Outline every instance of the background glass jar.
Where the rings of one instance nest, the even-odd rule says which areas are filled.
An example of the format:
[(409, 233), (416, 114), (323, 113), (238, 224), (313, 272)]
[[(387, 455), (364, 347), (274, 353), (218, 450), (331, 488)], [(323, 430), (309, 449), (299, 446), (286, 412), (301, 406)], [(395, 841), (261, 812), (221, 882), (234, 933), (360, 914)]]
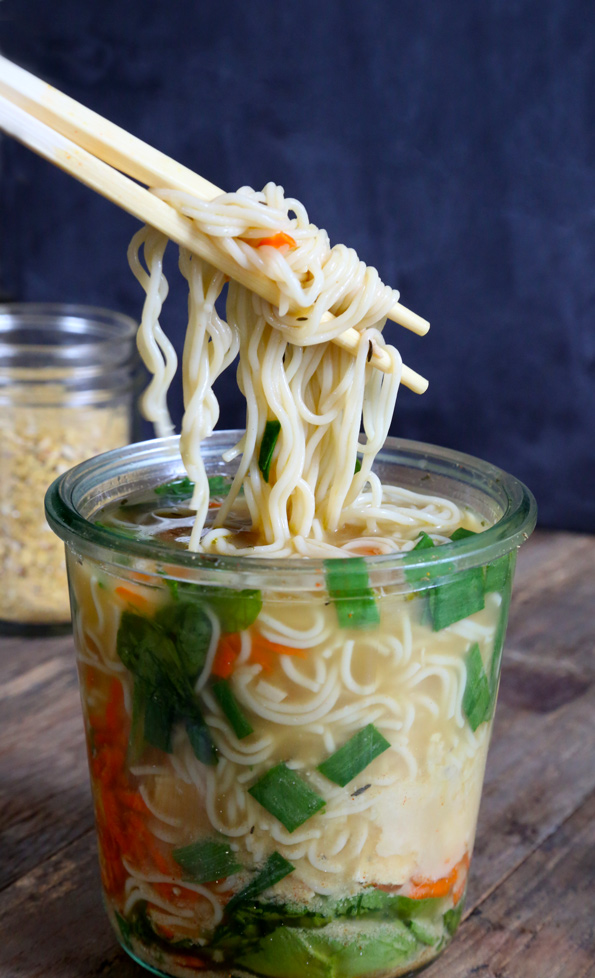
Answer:
[(0, 578), (0, 622), (16, 625), (41, 625), (67, 623), (70, 616), (63, 547), (47, 527), (43, 507), (44, 491), (57, 476), (85, 458), (128, 444), (137, 436), (135, 402), (140, 373), (135, 344), (136, 323), (129, 317), (102, 308), (57, 304), (8, 304), (0, 306)]
[[(270, 559), (197, 554), (145, 534), (151, 519), (182, 518), (178, 492), (183, 471), (175, 438), (113, 452), (78, 466), (51, 486), (46, 499), (49, 524), (66, 543), (76, 647), (90, 763), (105, 903), (120, 943), (137, 960), (162, 976), (266, 976), (277, 978), (394, 978), (417, 971), (438, 955), (455, 933), (463, 908), (498, 683), (516, 553), (536, 523), (532, 494), (513, 477), (479, 460), (432, 446), (390, 439), (374, 465), (383, 482), (422, 492), (429, 508), (440, 495), (474, 513), (481, 531), (430, 549), (347, 559)], [(222, 494), (234, 468), (220, 458), (240, 438), (240, 432), (220, 432), (202, 445), (207, 471)], [(113, 525), (103, 507), (120, 503)]]

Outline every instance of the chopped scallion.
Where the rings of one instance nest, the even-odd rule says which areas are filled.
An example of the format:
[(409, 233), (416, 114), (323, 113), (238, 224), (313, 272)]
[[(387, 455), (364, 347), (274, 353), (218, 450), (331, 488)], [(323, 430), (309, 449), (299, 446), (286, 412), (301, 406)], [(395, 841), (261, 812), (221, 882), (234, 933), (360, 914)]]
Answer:
[(340, 748), (318, 767), (319, 771), (330, 780), (343, 787), (365, 769), (373, 760), (390, 747), (390, 744), (371, 722), (355, 734)]
[(450, 579), (429, 591), (429, 605), (434, 631), (440, 630), (456, 622), (464, 619), (484, 608), (484, 587), (483, 568), (479, 567), (458, 573)]
[(368, 570), (362, 557), (344, 558), (325, 560), (325, 571), (328, 593), (336, 608), (339, 625), (344, 628), (367, 628), (378, 624), (380, 619), (379, 612), (373, 591), (369, 586)]
[(260, 448), (258, 464), (264, 479), (268, 484), (274, 450), (276, 445), (281, 428), (281, 424), (278, 420), (266, 421), (265, 428)]
[(492, 699), (489, 682), (486, 674), (478, 644), (474, 643), (468, 651), (465, 659), (466, 671), (466, 682), (462, 706), (470, 726), (474, 732), (479, 725), (490, 718), (492, 710)]
[(212, 690), (224, 714), (231, 726), (238, 739), (242, 739), (254, 732), (253, 728), (242, 711), (236, 699), (229, 683), (225, 678), (213, 683)]
[(293, 771), (288, 768), (285, 763), (280, 763), (269, 771), (254, 785), (249, 790), (249, 794), (271, 814), (279, 820), (290, 833), (301, 825), (317, 812), (325, 806), (325, 800), (315, 792)]
[(232, 913), (238, 906), (247, 901), (251, 901), (257, 896), (274, 885), (294, 871), (295, 867), (279, 853), (275, 851), (271, 854), (262, 870), (240, 891), (229, 901), (226, 907), (226, 914)]
[(453, 542), (463, 539), (473, 535), (477, 535), (476, 532), (462, 527), (458, 527), (452, 534), (450, 538)]
[(154, 489), (155, 494), (160, 495), (169, 496), (175, 498), (187, 498), (191, 496), (193, 492), (195, 484), (187, 476), (182, 479), (163, 484)]

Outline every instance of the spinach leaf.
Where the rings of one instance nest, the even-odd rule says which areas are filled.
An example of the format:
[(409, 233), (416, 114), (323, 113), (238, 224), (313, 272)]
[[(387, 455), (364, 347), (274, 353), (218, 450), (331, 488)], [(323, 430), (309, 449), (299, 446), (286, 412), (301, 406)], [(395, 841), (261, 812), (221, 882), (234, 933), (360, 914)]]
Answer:
[(170, 631), (176, 641), (171, 639), (157, 620), (150, 620), (126, 610), (122, 615), (116, 643), (117, 652), (122, 662), (134, 676), (133, 713), (129, 748), (131, 756), (138, 758), (144, 741), (166, 752), (171, 752), (171, 734), (174, 723), (179, 720), (190, 723), (189, 737), (197, 757), (207, 763), (216, 763), (215, 749), (205, 724), (188, 672), (195, 670), (196, 660), (192, 663), (186, 642), (182, 641), (182, 655), (178, 652), (177, 633)]
[(211, 587), (193, 583), (178, 581), (166, 582), (174, 600), (184, 600), (196, 602), (208, 605), (220, 621), (222, 631), (229, 632), (235, 632), (245, 630), (257, 619), (262, 607), (262, 595), (260, 590), (252, 589), (235, 590), (216, 586)]
[(189, 601), (179, 601), (168, 605), (157, 613), (154, 620), (175, 644), (178, 655), (184, 669), (191, 683), (195, 682), (204, 665), (212, 634), (212, 627), (208, 616), (200, 604)]

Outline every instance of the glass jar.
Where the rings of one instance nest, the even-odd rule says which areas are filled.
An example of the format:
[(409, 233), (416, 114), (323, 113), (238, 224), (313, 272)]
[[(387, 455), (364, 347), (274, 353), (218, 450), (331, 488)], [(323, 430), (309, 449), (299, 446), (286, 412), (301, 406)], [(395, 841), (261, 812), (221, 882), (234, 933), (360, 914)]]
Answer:
[(9, 304), (0, 306), (0, 573), (2, 580), (0, 595), (0, 621), (6, 626), (46, 626), (69, 622), (70, 614), (63, 547), (47, 527), (42, 501), (48, 485), (60, 474), (86, 458), (129, 443), (135, 436), (135, 397), (140, 376), (135, 344), (136, 324), (131, 318), (108, 310), (76, 305), (46, 304)]
[[(449, 943), (461, 919), (495, 704), (516, 553), (535, 525), (535, 500), (520, 482), (485, 462), (445, 449), (390, 438), (374, 465), (383, 482), (446, 498), (475, 513), (483, 530), (453, 542), (405, 553), (331, 560), (224, 557), (195, 553), (92, 522), (105, 504), (133, 500), (183, 476), (176, 438), (135, 445), (83, 463), (56, 481), (45, 498), (49, 525), (65, 541), (105, 904), (118, 939), (131, 956), (158, 975), (265, 976), (272, 978), (393, 978), (422, 969)], [(210, 477), (234, 473), (220, 456), (238, 441), (240, 432), (221, 432), (207, 440), (202, 451)], [(165, 505), (162, 491), (155, 495), (155, 513)]]

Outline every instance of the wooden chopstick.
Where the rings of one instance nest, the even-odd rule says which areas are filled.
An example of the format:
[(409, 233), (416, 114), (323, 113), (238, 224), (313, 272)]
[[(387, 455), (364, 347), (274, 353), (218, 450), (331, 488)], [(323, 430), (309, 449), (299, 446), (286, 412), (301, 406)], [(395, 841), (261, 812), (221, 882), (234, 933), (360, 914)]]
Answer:
[[(201, 233), (191, 221), (119, 171), (124, 165), (135, 179), (184, 190), (209, 200), (222, 192), (191, 171), (8, 61), (0, 56), (0, 127), (27, 146), (144, 222), (161, 230), (177, 243), (195, 252), (249, 289), (256, 291), (273, 304), (278, 304), (279, 296), (276, 287), (266, 278), (244, 270), (228, 257), (213, 249), (209, 237)], [(429, 383), (412, 369), (403, 366), (402, 383), (417, 393), (424, 393)], [(359, 334), (353, 328), (334, 340), (343, 348), (354, 352), (359, 342)], [(389, 357), (376, 346), (370, 362), (385, 372), (391, 369)], [(55, 122), (74, 136), (78, 143), (84, 143), (109, 158), (108, 162), (69, 139), (51, 125)]]

